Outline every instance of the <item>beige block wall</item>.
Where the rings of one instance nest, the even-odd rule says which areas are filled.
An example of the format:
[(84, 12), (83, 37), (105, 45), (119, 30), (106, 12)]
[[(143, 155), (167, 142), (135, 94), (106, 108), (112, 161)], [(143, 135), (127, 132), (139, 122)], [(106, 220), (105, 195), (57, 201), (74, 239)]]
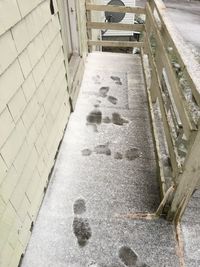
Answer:
[(41, 203), (48, 180), (48, 176), (53, 165), (55, 155), (70, 113), (69, 97), (67, 89), (66, 70), (64, 62), (63, 47), (60, 31), (59, 15), (54, 1), (56, 14), (50, 15), (49, 0), (0, 0), (0, 7), (0, 267), (18, 266), (21, 255), (25, 251), (31, 232), (32, 223), (35, 219)]

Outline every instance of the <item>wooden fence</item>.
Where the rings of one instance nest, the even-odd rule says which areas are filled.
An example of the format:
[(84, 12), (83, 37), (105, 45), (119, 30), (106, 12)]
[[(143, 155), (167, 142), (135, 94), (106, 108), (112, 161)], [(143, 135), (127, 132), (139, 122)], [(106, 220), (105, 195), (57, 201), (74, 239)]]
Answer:
[[(96, 22), (90, 21), (91, 17), (90, 13), (93, 11), (107, 11), (119, 13), (124, 13), (141, 14), (145, 14), (145, 8), (139, 7), (113, 6), (115, 5), (100, 5), (92, 4), (87, 1), (86, 2), (86, 11), (88, 12), (87, 21), (87, 29), (89, 30), (93, 29), (106, 30), (113, 30), (138, 32), (142, 32), (146, 29), (145, 28), (143, 24), (130, 24), (118, 23)], [(99, 41), (89, 39), (88, 41), (88, 45), (89, 47), (95, 45), (93, 46), (108, 47), (135, 47), (140, 48), (143, 46), (143, 42), (123, 41), (109, 41), (97, 40)]]

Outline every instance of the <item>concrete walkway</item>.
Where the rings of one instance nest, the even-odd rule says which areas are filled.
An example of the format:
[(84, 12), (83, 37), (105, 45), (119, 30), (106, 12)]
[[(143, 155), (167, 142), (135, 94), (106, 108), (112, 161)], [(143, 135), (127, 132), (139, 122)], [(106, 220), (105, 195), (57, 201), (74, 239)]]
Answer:
[(37, 219), (28, 248), (21, 267), (84, 267), (88, 266), (99, 267), (145, 266), (158, 267), (179, 267), (179, 259), (176, 253), (176, 240), (173, 226), (163, 219), (151, 220), (143, 217), (141, 213), (154, 213), (159, 205), (159, 188), (156, 173), (156, 166), (149, 114), (140, 57), (136, 55), (128, 55), (104, 53), (93, 53), (89, 55), (83, 82), (76, 108), (70, 119), (46, 195)]
[(196, 190), (198, 191), (195, 191), (191, 199), (183, 217), (181, 224), (182, 234), (182, 238), (184, 242), (184, 251), (186, 266), (191, 267), (199, 267), (200, 265), (200, 190)]

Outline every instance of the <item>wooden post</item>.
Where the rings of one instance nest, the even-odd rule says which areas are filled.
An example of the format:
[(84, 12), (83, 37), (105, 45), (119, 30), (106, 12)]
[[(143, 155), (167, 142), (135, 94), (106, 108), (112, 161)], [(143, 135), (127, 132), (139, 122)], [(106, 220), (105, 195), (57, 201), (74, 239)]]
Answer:
[(146, 2), (148, 2), (151, 8), (153, 14), (155, 6), (154, 0), (149, 0)]
[(183, 171), (183, 173), (179, 175), (171, 207), (168, 213), (168, 219), (177, 222), (180, 220), (191, 197), (193, 192), (194, 191), (199, 180), (200, 174), (200, 130), (199, 130), (195, 140), (188, 153)]
[[(160, 0), (148, 0), (146, 7), (146, 26), (145, 24), (147, 38), (145, 40), (145, 50), (149, 57), (152, 75), (150, 89), (152, 102), (156, 101), (156, 95), (159, 101), (162, 117), (164, 129), (173, 171), (173, 175), (175, 184), (173, 197), (170, 204), (170, 207), (167, 218), (172, 221), (178, 222), (181, 218), (188, 203), (195, 189), (199, 183), (200, 177), (200, 129), (194, 122), (190, 112), (189, 112), (187, 104), (171, 64), (170, 58), (167, 52), (167, 47), (172, 45), (175, 53), (179, 56), (179, 48), (175, 45), (181, 45), (180, 41), (176, 44), (174, 41), (175, 37), (171, 38), (171, 34), (168, 30), (168, 22), (166, 25), (165, 7)], [(171, 89), (171, 97), (172, 97), (183, 127), (183, 131), (189, 142), (188, 152), (183, 166), (182, 166), (177, 149), (177, 148), (168, 119), (161, 85), (163, 69), (165, 69)], [(151, 32), (155, 35), (156, 43), (156, 47), (155, 56), (153, 55), (150, 42)], [(198, 83), (196, 88), (192, 88), (192, 92), (198, 92)], [(158, 16), (162, 27), (157, 22), (155, 16)], [(182, 57), (186, 58), (184, 54), (180, 54), (179, 59), (182, 60)], [(199, 97), (200, 93), (194, 95), (196, 100)], [(154, 10), (158, 14), (154, 15)], [(187, 72), (186, 64), (185, 71)], [(182, 48), (181, 53), (184, 51)]]
[[(87, 23), (90, 22), (91, 22), (91, 12), (93, 11), (89, 10), (86, 10), (86, 5), (91, 3), (91, 0), (85, 0), (85, 4), (86, 16), (86, 23), (87, 37), (88, 41), (91, 40), (92, 40), (92, 29), (90, 29), (87, 27)], [(92, 46), (88, 46), (88, 52), (92, 52)]]

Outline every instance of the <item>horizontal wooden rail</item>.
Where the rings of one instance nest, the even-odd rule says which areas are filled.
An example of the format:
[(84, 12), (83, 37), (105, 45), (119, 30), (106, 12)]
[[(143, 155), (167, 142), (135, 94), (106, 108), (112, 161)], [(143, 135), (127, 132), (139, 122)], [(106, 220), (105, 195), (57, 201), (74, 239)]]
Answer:
[(86, 6), (86, 10), (91, 11), (103, 11), (119, 13), (128, 13), (141, 14), (145, 14), (145, 8), (141, 7), (132, 7), (124, 6), (106, 5), (99, 5), (91, 4), (87, 3)]
[(97, 29), (114, 30), (129, 31), (133, 31), (140, 32), (144, 30), (144, 25), (138, 24), (130, 24), (116, 23), (94, 22), (87, 22), (87, 28), (92, 29)]
[[(156, 9), (157, 13), (162, 24), (162, 30), (165, 43), (165, 46), (170, 43), (171, 46), (176, 54), (176, 55), (185, 75), (190, 86), (195, 99), (199, 106), (200, 106), (200, 76), (198, 75), (197, 75), (200, 70), (199, 64), (195, 61), (193, 55), (192, 57), (190, 49), (186, 49), (185, 43), (184, 41), (177, 32), (174, 28), (171, 19), (167, 16), (166, 11), (166, 7), (161, 0), (155, 0), (151, 2), (152, 6)], [(195, 68), (197, 72), (194, 72)]]
[(152, 131), (154, 139), (155, 147), (155, 153), (157, 161), (157, 165), (158, 173), (160, 180), (161, 198), (163, 199), (164, 196), (167, 190), (167, 188), (165, 178), (164, 169), (160, 147), (160, 143), (158, 135), (158, 130), (156, 126), (156, 121), (153, 106), (153, 102), (151, 96), (150, 90), (151, 84), (151, 77), (150, 64), (148, 59), (148, 55), (144, 54), (144, 50), (142, 48), (141, 50), (141, 54), (143, 70), (145, 83), (147, 91), (147, 95), (149, 104), (150, 116), (151, 114)]
[(171, 87), (173, 96), (181, 121), (183, 125), (184, 133), (185, 133), (187, 138), (190, 138), (191, 132), (196, 130), (196, 127), (187, 108), (186, 101), (183, 95), (182, 96), (182, 91), (179, 85), (173, 69), (170, 62), (169, 56), (165, 50), (164, 41), (163, 41), (158, 28), (157, 24), (153, 15), (151, 11), (151, 9), (148, 3), (146, 4), (147, 16), (150, 24), (149, 26), (147, 22), (146, 24), (146, 30), (148, 38), (150, 38), (150, 34), (152, 29), (157, 42), (157, 46), (156, 51), (160, 56), (160, 61), (161, 59), (166, 70), (167, 75), (169, 79), (169, 83)]
[(95, 41), (89, 40), (88, 43), (89, 46), (94, 46), (92, 45), (96, 46), (109, 47), (126, 47), (135, 48), (133, 47), (141, 48), (143, 45), (143, 43), (141, 42), (122, 41)]
[[(172, 181), (175, 185), (174, 189), (174, 193), (170, 198), (166, 210), (168, 209), (168, 219), (176, 222), (180, 219), (191, 196), (200, 183), (199, 172), (200, 164), (196, 159), (200, 157), (200, 129), (198, 121), (200, 121), (198, 117), (194, 119), (190, 106), (194, 106), (194, 110), (198, 109), (198, 105), (200, 108), (200, 66), (183, 40), (174, 28), (173, 24), (167, 13), (166, 7), (161, 0), (147, 0), (146, 9), (145, 35), (144, 44), (144, 51), (141, 49), (143, 61), (145, 63), (144, 59), (148, 59), (147, 68), (150, 74), (145, 76), (150, 109), (154, 136), (156, 147), (160, 173), (162, 190), (166, 194), (166, 186), (169, 186), (167, 178), (170, 172), (165, 172), (163, 157), (163, 152), (159, 156), (159, 149), (163, 142), (162, 138), (159, 146), (160, 136), (157, 135), (157, 129), (160, 129), (160, 121), (162, 123), (164, 138), (167, 144), (167, 155), (169, 156), (172, 169)], [(185, 94), (185, 88), (194, 98), (193, 104), (191, 99), (188, 100)], [(156, 124), (155, 115), (159, 106), (159, 123)], [(179, 66), (176, 71), (174, 67), (174, 61)]]
[(170, 157), (172, 166), (173, 167), (174, 175), (180, 174), (178, 173), (181, 172), (181, 166), (179, 161), (178, 156), (177, 150), (175, 146), (175, 143), (172, 136), (173, 136), (170, 128), (167, 115), (163, 98), (161, 86), (161, 82), (158, 77), (159, 77), (158, 73), (157, 72), (156, 63), (153, 57), (149, 40), (147, 42), (147, 48), (149, 59), (150, 66), (152, 70), (152, 80), (154, 83), (154, 88), (152, 88), (157, 96), (159, 101), (160, 111), (161, 111), (165, 134), (169, 152)]

